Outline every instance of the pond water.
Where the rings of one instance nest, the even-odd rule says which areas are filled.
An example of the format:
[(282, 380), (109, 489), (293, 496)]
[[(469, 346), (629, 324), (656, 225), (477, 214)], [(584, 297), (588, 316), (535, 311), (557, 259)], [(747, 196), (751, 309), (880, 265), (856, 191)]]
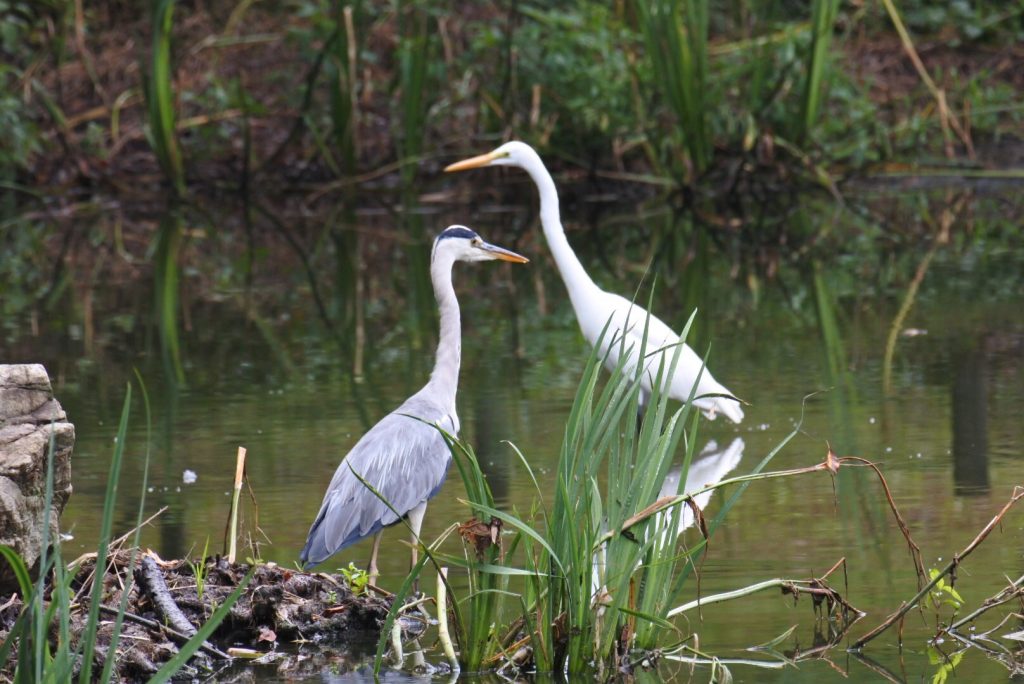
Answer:
[[(365, 429), (424, 383), (433, 362), (434, 306), (423, 268), (430, 244), (401, 236), (434, 233), (449, 222), (468, 223), (488, 238), (531, 256), (530, 265), (459, 264), (455, 276), (465, 322), (459, 415), (502, 506), (528, 508), (534, 489), (506, 440), (513, 442), (542, 475), (552, 471), (587, 349), (528, 205), (453, 207), (412, 214), (416, 230), (402, 232), (374, 212), (358, 212), (312, 243), (309, 262), (324, 312), (338, 334), (328, 333), (302, 263), (272, 230), (256, 231), (254, 277), (247, 288), (236, 275), (244, 250), (232, 243), (233, 262), (208, 259), (233, 238), (186, 219), (179, 226), (186, 242), (180, 276), (183, 317), (178, 321), (179, 369), (159, 330), (149, 258), (159, 259), (160, 245), (126, 244), (131, 263), (109, 276), (87, 279), (80, 263), (61, 304), (8, 322), (0, 349), (3, 362), (44, 362), (77, 433), (73, 495), (61, 525), (74, 536), (63, 551), (69, 558), (93, 549), (124, 386), (138, 367), (153, 406), (146, 511), (168, 508), (143, 534), (143, 543), (167, 558), (221, 551), (237, 446), (246, 446), (252, 495), (243, 518), (263, 560), (293, 565), (332, 472)], [(816, 221), (850, 241), (828, 259), (783, 259), (772, 279), (749, 275), (730, 251), (690, 232), (681, 251), (633, 210), (601, 209), (593, 225), (567, 224), (571, 241), (598, 283), (627, 296), (640, 282), (648, 254), (658, 255), (655, 313), (679, 330), (695, 306), (700, 307), (694, 346), (711, 350), (709, 364), (718, 379), (749, 404), (743, 424), (703, 421), (699, 436), (708, 478), (747, 473), (803, 420), (799, 433), (773, 460), (771, 470), (815, 465), (832, 449), (877, 462), (929, 568), (939, 567), (973, 538), (1024, 481), (1024, 251), (1012, 224), (1022, 212), (1012, 191), (971, 198), (969, 215), (953, 222), (950, 242), (929, 254), (929, 240), (875, 237), (870, 250), (850, 213), (834, 208)], [(834, 582), (866, 616), (850, 633), (859, 637), (918, 590), (911, 560), (876, 477), (867, 469), (843, 469), (834, 480), (823, 472), (749, 486), (711, 542), (699, 585), (705, 595), (772, 578), (818, 576), (845, 557), (848, 577)], [(796, 628), (775, 648), (793, 657), (820, 644), (828, 632), (805, 597), (798, 602), (769, 592), (709, 607), (688, 619), (703, 651), (727, 658), (772, 660), (743, 650)], [(731, 665), (736, 681), (920, 681), (939, 673), (944, 663), (926, 643), (935, 632), (935, 615), (911, 612), (898, 650), (895, 632), (881, 636), (858, 658), (840, 648), (783, 670)], [(961, 567), (957, 587), (969, 610), (1024, 570), (1024, 516), (1017, 510)], [(127, 531), (135, 521), (147, 442), (143, 405), (135, 402), (116, 527)], [(469, 517), (454, 475), (428, 509), (423, 537), (432, 539), (451, 523)], [(900, 195), (862, 200), (891, 227), (918, 222), (915, 212), (935, 198)], [(889, 393), (884, 392), (886, 338), (912, 278), (927, 259), (923, 280), (895, 341)], [(381, 585), (396, 588), (407, 570), (408, 552), (395, 528), (385, 536)], [(1001, 662), (972, 651), (956, 664), (961, 681), (1001, 681), (1009, 673)], [(665, 662), (651, 677), (706, 681), (710, 670)], [(337, 555), (325, 567), (367, 562), (368, 540)], [(333, 681), (352, 664), (335, 662), (321, 678)], [(100, 217), (89, 230), (106, 235), (111, 219)], [(351, 253), (369, 265), (346, 275)], [(253, 670), (260, 680), (275, 677), (273, 666)], [(353, 308), (351, 291), (363, 294), (365, 306)], [(709, 514), (723, 502), (719, 492), (707, 503)], [(1020, 628), (1011, 620), (997, 634)]]

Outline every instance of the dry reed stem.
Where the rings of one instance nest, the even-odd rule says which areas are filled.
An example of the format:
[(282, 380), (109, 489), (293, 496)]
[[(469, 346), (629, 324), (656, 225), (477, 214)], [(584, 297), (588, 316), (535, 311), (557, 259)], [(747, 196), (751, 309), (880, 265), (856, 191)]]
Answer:
[[(129, 537), (142, 527), (148, 524), (168, 510), (168, 506), (163, 506), (156, 512), (121, 536), (113, 540), (108, 546), (108, 553), (107, 566), (104, 570), (104, 574), (109, 573), (115, 573), (120, 582), (120, 572), (116, 570), (116, 563), (118, 554)], [(74, 604), (80, 602), (85, 594), (91, 589), (93, 578), (95, 577), (96, 567), (85, 577), (73, 600)], [(75, 566), (88, 560), (95, 560), (98, 556), (98, 552), (88, 552), (80, 556), (66, 566), (70, 572)]]
[(892, 396), (892, 362), (899, 333), (908, 314), (913, 306), (919, 288), (939, 247), (948, 243), (950, 229), (966, 203), (967, 195), (963, 195), (956, 201), (944, 207), (940, 219), (939, 226), (931, 246), (920, 262), (913, 278), (908, 286), (900, 307), (890, 326), (883, 358), (883, 392), (885, 396)]
[(923, 63), (904, 24), (892, 0), (882, 0), (898, 34), (904, 49), (921, 79), (931, 93), (936, 102), (940, 122), (943, 132), (946, 156), (951, 159), (955, 156), (952, 146), (950, 131), (951, 127), (964, 144), (970, 159), (975, 159), (975, 153), (971, 139), (958, 120), (949, 110), (946, 99), (945, 91), (936, 85)]
[(920, 548), (912, 538), (910, 531), (898, 509), (887, 482), (876, 464), (860, 457), (848, 456), (837, 459), (841, 463), (854, 462), (870, 468), (876, 473), (880, 481), (888, 503), (898, 525), (909, 547), (917, 575), (919, 588), (927, 575), (924, 565)]
[(1024, 497), (1024, 488), (1015, 486), (1011, 497), (1003, 507), (962, 551), (954, 555), (951, 561), (942, 569), (908, 602), (904, 602), (900, 607), (878, 626), (860, 638), (851, 646), (851, 650), (858, 650), (885, 631), (898, 621), (902, 624), (902, 619), (920, 600), (929, 591), (948, 574), (954, 580), (956, 570), (962, 560), (972, 553), (989, 535), (1002, 520), (1011, 507)]
[(227, 559), (229, 563), (234, 564), (235, 562), (237, 547), (237, 532), (238, 512), (240, 496), (244, 478), (246, 451), (245, 447), (239, 446), (237, 451), (235, 476), (232, 500), (229, 521), (229, 530), (228, 549)]
[[(165, 624), (126, 611), (122, 613), (124, 619), (137, 623), (150, 629), (164, 633), (180, 644), (185, 644), (191, 637)], [(213, 646), (207, 642), (203, 642), (198, 649), (222, 660), (232, 660), (231, 656)], [(115, 616), (121, 612), (116, 608), (101, 604), (100, 611)]]
[(986, 612), (993, 608), (1013, 600), (1024, 595), (1024, 576), (1022, 576), (1015, 581), (1010, 582), (1009, 586), (1003, 589), (995, 595), (985, 599), (979, 607), (967, 615), (951, 624), (945, 631), (948, 632), (954, 632), (963, 625), (976, 619)]

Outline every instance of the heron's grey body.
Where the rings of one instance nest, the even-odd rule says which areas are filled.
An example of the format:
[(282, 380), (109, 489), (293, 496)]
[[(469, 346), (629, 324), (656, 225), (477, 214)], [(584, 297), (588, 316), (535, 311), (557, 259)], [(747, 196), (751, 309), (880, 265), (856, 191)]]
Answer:
[[(435, 364), (428, 384), (376, 424), (361, 438), (339, 465), (329, 485), (319, 512), (311, 528), (300, 559), (306, 568), (319, 564), (338, 551), (408, 517), (415, 541), (418, 537), (427, 501), (440, 490), (451, 461), (451, 454), (438, 427), (454, 436), (460, 430), (456, 410), (456, 397), (461, 355), (461, 324), (459, 307), (451, 277), (454, 262), (498, 259), (525, 262), (525, 258), (482, 241), (476, 233), (462, 226), (452, 226), (441, 233), (435, 242), (431, 258), (431, 279), (440, 314), (440, 332)], [(371, 575), (375, 574), (377, 542), (371, 560)], [(361, 481), (360, 476), (379, 493), (380, 498)]]
[[(307, 566), (319, 564), (335, 553), (399, 521), (395, 511), (408, 515), (437, 493), (443, 483), (451, 458), (449, 450), (435, 424), (451, 434), (458, 434), (457, 418), (425, 395), (426, 387), (378, 423), (362, 437), (335, 472), (320, 511), (310, 531), (301, 559)], [(365, 487), (355, 475), (357, 473), (389, 502), (394, 511)], [(387, 453), (387, 461), (377, 456), (383, 453)]]

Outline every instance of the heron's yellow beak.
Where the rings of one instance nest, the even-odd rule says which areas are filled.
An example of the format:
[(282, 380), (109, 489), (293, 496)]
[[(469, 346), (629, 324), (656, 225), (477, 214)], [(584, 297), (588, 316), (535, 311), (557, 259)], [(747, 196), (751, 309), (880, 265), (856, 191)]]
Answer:
[(529, 259), (519, 254), (498, 246), (485, 242), (479, 247), (497, 259), (515, 263), (528, 263)]
[(496, 159), (504, 155), (494, 151), (488, 153), (460, 161), (447, 166), (444, 170), (446, 172), (454, 172), (483, 167), (488, 165)]

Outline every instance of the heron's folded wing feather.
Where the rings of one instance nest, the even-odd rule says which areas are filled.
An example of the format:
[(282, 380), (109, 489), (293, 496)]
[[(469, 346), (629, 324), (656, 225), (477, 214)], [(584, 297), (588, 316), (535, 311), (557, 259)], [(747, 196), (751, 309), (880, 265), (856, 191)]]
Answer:
[[(425, 421), (431, 418), (447, 431), (454, 431), (453, 420), (435, 410), (425, 410), (408, 402), (376, 424), (353, 448), (339, 466), (326, 493), (320, 512), (311, 529), (303, 558), (314, 563), (396, 522), (414, 508), (434, 495), (443, 483), (451, 457), (443, 438), (435, 426)], [(360, 478), (373, 487), (380, 496), (371, 491)]]

